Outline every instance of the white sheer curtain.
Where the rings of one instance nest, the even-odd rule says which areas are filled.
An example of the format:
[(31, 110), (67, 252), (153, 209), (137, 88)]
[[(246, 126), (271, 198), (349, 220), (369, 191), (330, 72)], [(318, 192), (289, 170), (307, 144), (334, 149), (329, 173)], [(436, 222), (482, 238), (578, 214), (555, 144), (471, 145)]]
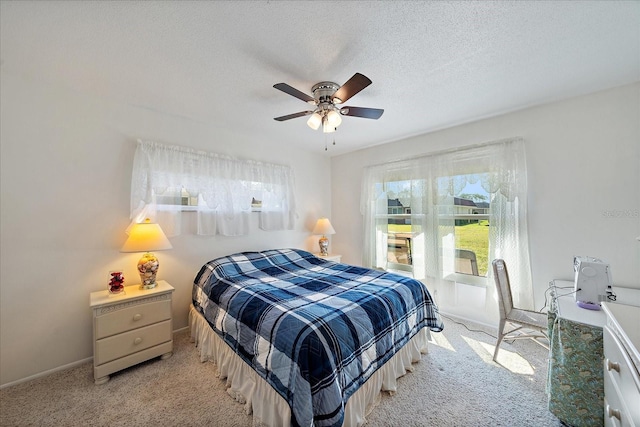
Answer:
[[(518, 138), (514, 138), (476, 146), (423, 156), (409, 160), (386, 163), (365, 168), (363, 179), (361, 209), (364, 216), (364, 263), (368, 266), (385, 268), (387, 264), (388, 188), (401, 180), (405, 186), (400, 198), (404, 206), (411, 206), (411, 225), (414, 278), (440, 281), (447, 280), (455, 270), (454, 198), (467, 184), (479, 182), (490, 196), (489, 223), (489, 261), (502, 257), (509, 267), (514, 303), (517, 307), (533, 309), (533, 296), (529, 252), (527, 216), (527, 174), (524, 141)], [(490, 268), (487, 276), (493, 275)]]
[(134, 159), (131, 189), (131, 218), (136, 223), (147, 217), (151, 217), (160, 224), (168, 236), (182, 234), (181, 221), (182, 206), (159, 204), (158, 199), (168, 191), (185, 190), (192, 196), (197, 196), (197, 234), (204, 235), (219, 234), (229, 236), (244, 235), (248, 233), (252, 199), (261, 200), (260, 228), (264, 230), (274, 230), (293, 229), (295, 216), (294, 183), (293, 173), (290, 167), (247, 160), (240, 160), (217, 154), (176, 146), (170, 146), (139, 139)]

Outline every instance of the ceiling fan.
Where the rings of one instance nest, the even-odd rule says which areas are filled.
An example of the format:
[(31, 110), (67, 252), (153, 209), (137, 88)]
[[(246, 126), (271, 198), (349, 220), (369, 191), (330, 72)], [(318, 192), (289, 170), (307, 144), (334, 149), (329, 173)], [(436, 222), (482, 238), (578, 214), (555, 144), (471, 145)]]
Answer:
[(285, 83), (277, 83), (273, 87), (315, 106), (314, 110), (309, 110), (274, 118), (277, 121), (284, 121), (295, 118), (311, 115), (307, 123), (312, 129), (317, 130), (321, 124), (324, 133), (335, 132), (336, 128), (341, 124), (342, 120), (341, 116), (348, 116), (375, 119), (380, 118), (384, 111), (383, 109), (365, 108), (361, 107), (339, 106), (371, 84), (371, 80), (362, 74), (356, 72), (342, 87), (335, 83), (326, 81), (315, 84), (311, 89), (313, 96), (300, 91)]

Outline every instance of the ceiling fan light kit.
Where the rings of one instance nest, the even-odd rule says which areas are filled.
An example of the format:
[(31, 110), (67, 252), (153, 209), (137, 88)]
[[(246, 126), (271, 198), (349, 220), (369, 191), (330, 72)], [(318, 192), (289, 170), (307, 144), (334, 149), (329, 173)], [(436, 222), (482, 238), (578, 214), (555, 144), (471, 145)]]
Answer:
[(276, 83), (273, 87), (315, 106), (313, 111), (304, 111), (274, 118), (278, 122), (300, 117), (311, 115), (306, 124), (315, 131), (322, 125), (322, 132), (327, 133), (335, 132), (342, 122), (342, 116), (349, 116), (373, 119), (377, 119), (383, 114), (384, 110), (380, 109), (357, 107), (339, 107), (335, 104), (342, 104), (373, 82), (361, 73), (356, 73), (342, 87), (335, 83), (326, 81), (315, 84), (311, 90), (313, 97), (292, 87), (285, 83)]

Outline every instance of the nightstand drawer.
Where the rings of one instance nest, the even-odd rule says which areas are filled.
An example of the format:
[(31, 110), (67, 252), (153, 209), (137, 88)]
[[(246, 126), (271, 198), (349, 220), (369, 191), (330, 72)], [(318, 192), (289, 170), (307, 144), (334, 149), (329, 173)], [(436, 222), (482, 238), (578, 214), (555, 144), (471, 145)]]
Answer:
[(163, 301), (147, 302), (143, 300), (126, 307), (106, 314), (102, 314), (96, 317), (95, 322), (96, 339), (99, 339), (134, 329), (142, 327), (171, 318), (171, 300), (167, 299)]
[(94, 363), (98, 365), (135, 353), (156, 345), (172, 340), (171, 320), (167, 320), (162, 322), (113, 336), (101, 339), (96, 341), (95, 346)]

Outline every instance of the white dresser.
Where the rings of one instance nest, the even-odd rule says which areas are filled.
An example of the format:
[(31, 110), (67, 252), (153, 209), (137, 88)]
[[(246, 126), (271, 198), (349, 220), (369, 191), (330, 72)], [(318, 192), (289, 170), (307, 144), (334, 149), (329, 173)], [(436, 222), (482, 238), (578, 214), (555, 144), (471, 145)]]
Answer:
[(637, 350), (640, 346), (640, 307), (620, 304), (602, 303), (602, 305), (607, 317), (603, 332), (604, 360), (604, 426), (633, 426), (640, 427), (640, 354)]
[(174, 288), (165, 281), (158, 281), (158, 285), (152, 289), (140, 289), (139, 285), (125, 287), (125, 293), (112, 295), (106, 290), (90, 293), (90, 306), (93, 311), (94, 377), (96, 385), (108, 382), (110, 374), (158, 356), (166, 359), (172, 355), (173, 345), (172, 309), (171, 305)]

